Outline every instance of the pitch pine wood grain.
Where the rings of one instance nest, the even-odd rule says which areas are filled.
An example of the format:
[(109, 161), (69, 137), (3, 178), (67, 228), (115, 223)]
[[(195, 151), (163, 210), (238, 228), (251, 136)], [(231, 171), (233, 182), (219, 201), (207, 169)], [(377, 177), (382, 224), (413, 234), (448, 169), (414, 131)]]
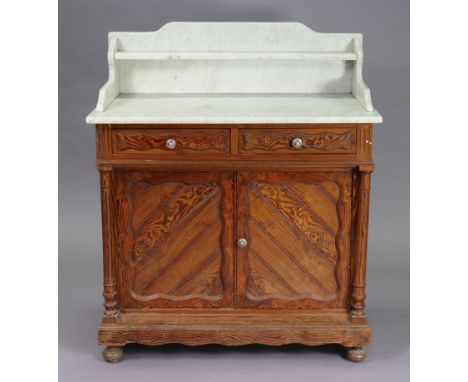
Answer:
[[(335, 153), (333, 154), (346, 153), (348, 154), (356, 152), (356, 126), (352, 126), (344, 128), (327, 129), (321, 128), (312, 131), (309, 129), (243, 129), (240, 131), (241, 137), (239, 144), (241, 153), (253, 153), (259, 155), (285, 153), (289, 154), (328, 153)], [(291, 144), (293, 139), (300, 138), (304, 144), (300, 147), (295, 149)]]
[(116, 176), (116, 197), (118, 201), (116, 225), (118, 229), (117, 240), (120, 247), (119, 253), (121, 268), (119, 273), (121, 289), (121, 306), (127, 308), (176, 307), (184, 308), (219, 307), (232, 305), (233, 249), (233, 173), (194, 172), (180, 173), (125, 171), (117, 171)]
[[(345, 306), (348, 291), (350, 246), (349, 241), (351, 209), (351, 173), (299, 173), (254, 172), (240, 174), (238, 182), (238, 237), (247, 237), (248, 246), (237, 251), (237, 296), (241, 306), (250, 306), (280, 308), (290, 307), (301, 308), (328, 307), (339, 308)], [(338, 204), (344, 204), (344, 208), (338, 210)]]
[[(372, 153), (372, 126), (368, 124), (182, 125), (98, 125), (96, 131), (97, 168), (100, 172), (104, 271), (104, 314), (98, 333), (99, 344), (107, 346), (102, 357), (110, 363), (122, 359), (122, 346), (133, 342), (154, 345), (176, 342), (191, 345), (215, 343), (231, 346), (255, 343), (274, 345), (297, 343), (312, 345), (339, 343), (347, 347), (349, 360), (361, 361), (366, 358), (365, 346), (370, 345), (371, 333), (365, 313), (365, 289), (370, 188), (370, 174), (373, 170)], [(299, 149), (292, 148), (291, 141), (300, 136), (304, 145)], [(175, 149), (167, 148), (167, 139), (176, 140)], [(246, 247), (237, 247), (240, 237), (247, 240)]]
[[(113, 145), (112, 149), (114, 153), (136, 153), (140, 154), (149, 153), (162, 153), (166, 155), (180, 155), (188, 152), (209, 153), (229, 153), (230, 147), (230, 133), (228, 129), (214, 129), (207, 131), (196, 129), (120, 129), (112, 132)], [(168, 139), (173, 139), (176, 145), (172, 150), (165, 146)]]

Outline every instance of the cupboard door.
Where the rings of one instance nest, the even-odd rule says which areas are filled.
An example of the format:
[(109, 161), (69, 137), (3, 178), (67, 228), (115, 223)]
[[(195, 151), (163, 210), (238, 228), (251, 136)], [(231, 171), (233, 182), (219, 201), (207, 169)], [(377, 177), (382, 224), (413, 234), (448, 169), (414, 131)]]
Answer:
[[(349, 289), (352, 176), (350, 172), (247, 172), (239, 174), (237, 189), (237, 231), (236, 298), (238, 306), (247, 307), (286, 308), (345, 308)], [(242, 238), (247, 240), (238, 242)]]
[(115, 251), (118, 262), (118, 277), (121, 308), (194, 308), (231, 306), (233, 297), (232, 285), (233, 265), (233, 174), (208, 172), (193, 173), (177, 173), (126, 171), (115, 171), (114, 178), (115, 221), (116, 239)]

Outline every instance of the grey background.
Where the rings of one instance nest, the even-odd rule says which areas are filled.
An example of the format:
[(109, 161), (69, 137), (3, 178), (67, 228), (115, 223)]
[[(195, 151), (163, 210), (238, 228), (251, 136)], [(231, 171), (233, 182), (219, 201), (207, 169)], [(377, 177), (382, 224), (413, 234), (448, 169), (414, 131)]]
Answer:
[[(59, 6), (59, 375), (61, 381), (246, 381), (308, 381), (315, 380), (338, 381), (409, 381), (409, 23), (409, 0), (325, 0), (321, 1), (293, 0), (204, 0), (198, 1), (126, 0), (61, 0)], [(113, 365), (103, 363), (96, 342), (96, 330), (102, 314), (102, 262), (98, 174), (95, 168), (94, 127), (85, 125), (84, 118), (95, 106), (99, 89), (107, 79), (108, 69), (106, 61), (108, 31), (155, 31), (168, 21), (299, 21), (319, 32), (360, 32), (364, 34), (364, 78), (372, 92), (374, 104), (384, 117), (384, 123), (376, 126), (374, 134), (374, 153), (376, 168), (373, 181), (368, 266), (368, 288), (367, 311), (374, 333), (368, 361), (362, 364), (354, 364), (343, 360), (337, 346), (310, 348), (294, 345), (278, 348), (255, 346), (232, 348), (213, 346), (191, 348), (175, 345), (151, 348), (135, 345), (126, 347), (124, 362)]]

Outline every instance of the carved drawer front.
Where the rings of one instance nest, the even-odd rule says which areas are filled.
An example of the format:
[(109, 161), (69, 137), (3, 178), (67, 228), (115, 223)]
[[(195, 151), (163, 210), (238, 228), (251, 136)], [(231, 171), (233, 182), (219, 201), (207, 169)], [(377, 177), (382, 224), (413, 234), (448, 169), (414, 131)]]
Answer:
[(184, 153), (199, 153), (228, 154), (230, 146), (229, 129), (209, 129), (205, 130), (197, 129), (115, 129), (112, 133), (112, 150), (114, 154), (151, 154), (174, 155)]
[(356, 153), (356, 126), (341, 128), (285, 129), (241, 129), (239, 141), (239, 153), (246, 154), (276, 154), (280, 153), (291, 154), (352, 154)]

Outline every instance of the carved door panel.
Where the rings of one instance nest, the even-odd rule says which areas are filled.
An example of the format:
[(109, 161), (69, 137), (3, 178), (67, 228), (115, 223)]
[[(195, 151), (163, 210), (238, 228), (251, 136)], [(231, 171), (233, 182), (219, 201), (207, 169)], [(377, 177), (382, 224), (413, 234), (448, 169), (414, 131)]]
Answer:
[(248, 241), (246, 247), (237, 247), (236, 284), (236, 300), (238, 305), (244, 307), (289, 308), (345, 308), (349, 289), (351, 209), (352, 177), (351, 172), (245, 172), (238, 175), (237, 191), (237, 239), (244, 238)]
[(174, 173), (123, 171), (117, 171), (114, 175), (116, 247), (115, 252), (118, 262), (120, 300), (123, 308), (184, 308), (195, 308), (232, 306), (233, 244), (233, 174), (208, 172)]

